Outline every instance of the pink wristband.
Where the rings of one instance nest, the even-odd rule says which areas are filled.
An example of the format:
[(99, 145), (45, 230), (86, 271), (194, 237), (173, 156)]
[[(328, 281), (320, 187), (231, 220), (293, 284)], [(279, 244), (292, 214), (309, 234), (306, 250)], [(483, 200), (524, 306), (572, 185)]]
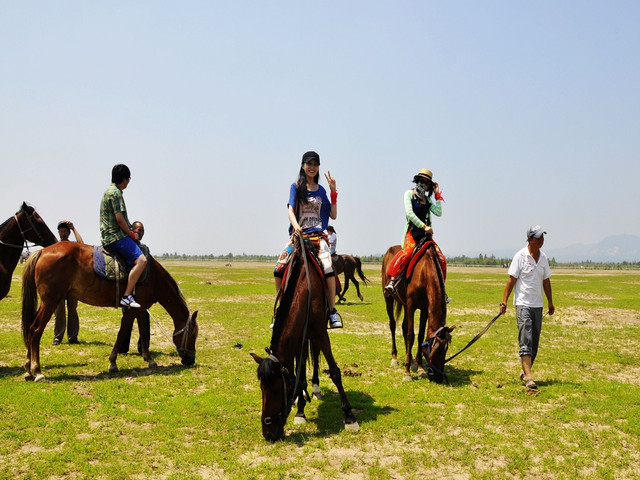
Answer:
[(130, 235), (129, 233), (130, 238), (134, 240), (134, 241), (136, 240), (135, 233), (136, 232), (130, 231)]
[(440, 192), (436, 192), (435, 195), (436, 200), (439, 200), (444, 201), (444, 199), (441, 193)]
[(331, 199), (331, 203), (333, 204), (337, 204), (338, 191), (332, 191), (330, 194)]

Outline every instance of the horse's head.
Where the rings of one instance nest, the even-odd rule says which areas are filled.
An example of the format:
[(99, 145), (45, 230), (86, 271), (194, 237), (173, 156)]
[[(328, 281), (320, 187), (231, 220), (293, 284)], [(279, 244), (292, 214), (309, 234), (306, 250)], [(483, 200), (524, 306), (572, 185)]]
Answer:
[(57, 239), (34, 208), (23, 202), (20, 210), (16, 213), (15, 218), (24, 240), (46, 247), (57, 242)]
[(182, 364), (186, 366), (191, 366), (195, 363), (196, 351), (195, 345), (198, 333), (198, 325), (196, 319), (198, 312), (196, 311), (189, 315), (184, 326), (173, 333), (173, 341), (176, 346), (181, 359)]
[(262, 393), (262, 414), (261, 418), (263, 435), (266, 440), (273, 442), (284, 438), (284, 427), (291, 408), (288, 400), (293, 386), (292, 377), (288, 371), (274, 355), (269, 355), (266, 359), (252, 353), (251, 355), (258, 364), (257, 375), (259, 380)]
[(455, 326), (451, 327), (443, 326), (437, 330), (434, 334), (425, 341), (421, 347), (423, 354), (427, 361), (428, 369), (427, 371), (429, 379), (438, 383), (442, 383), (445, 378), (444, 372), (446, 355), (451, 339), (451, 333), (455, 328)]

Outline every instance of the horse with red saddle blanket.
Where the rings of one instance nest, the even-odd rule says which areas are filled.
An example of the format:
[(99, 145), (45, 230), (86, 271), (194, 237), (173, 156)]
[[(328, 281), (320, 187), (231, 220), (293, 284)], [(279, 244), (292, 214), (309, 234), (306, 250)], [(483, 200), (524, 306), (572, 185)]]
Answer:
[[(385, 254), (382, 266), (382, 283), (392, 340), (392, 364), (397, 364), (397, 353), (395, 337), (396, 321), (400, 314), (400, 310), (404, 308), (404, 317), (402, 326), (405, 343), (405, 379), (411, 379), (410, 369), (416, 372), (418, 368), (431, 379), (439, 383), (444, 380), (444, 368), (446, 353), (451, 340), (451, 331), (456, 327), (446, 327), (447, 306), (443, 274), (434, 241), (428, 236), (416, 246), (406, 269), (397, 280), (395, 287), (392, 292), (384, 286), (389, 282), (388, 268), (395, 256), (402, 248), (398, 245), (390, 247)], [(418, 350), (415, 361), (412, 356), (412, 349), (415, 338), (414, 329), (414, 317), (416, 310), (420, 310), (420, 318), (418, 336)], [(426, 365), (421, 361), (424, 354)], [(427, 340), (423, 342), (426, 333)]]

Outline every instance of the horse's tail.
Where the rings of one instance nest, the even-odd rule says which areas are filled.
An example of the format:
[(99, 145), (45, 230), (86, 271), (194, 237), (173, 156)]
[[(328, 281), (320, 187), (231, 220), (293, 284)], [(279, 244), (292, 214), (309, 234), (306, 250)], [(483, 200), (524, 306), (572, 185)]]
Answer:
[(41, 254), (42, 250), (38, 250), (28, 258), (26, 265), (23, 271), (22, 300), (22, 331), (24, 343), (28, 348), (28, 337), (30, 328), (35, 320), (37, 313), (37, 306), (38, 298), (35, 280), (35, 271), (36, 265)]
[(358, 275), (366, 287), (370, 282), (368, 278), (366, 277), (362, 271), (361, 264), (361, 259), (358, 257), (354, 257), (354, 259), (356, 263), (356, 268)]

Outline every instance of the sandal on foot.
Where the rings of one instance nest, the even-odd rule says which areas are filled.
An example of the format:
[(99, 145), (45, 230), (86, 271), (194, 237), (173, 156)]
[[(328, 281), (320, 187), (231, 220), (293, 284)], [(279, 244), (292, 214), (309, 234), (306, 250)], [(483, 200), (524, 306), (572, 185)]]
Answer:
[(529, 378), (526, 382), (525, 384), (526, 388), (534, 390), (537, 389), (537, 385), (533, 379), (534, 378)]

